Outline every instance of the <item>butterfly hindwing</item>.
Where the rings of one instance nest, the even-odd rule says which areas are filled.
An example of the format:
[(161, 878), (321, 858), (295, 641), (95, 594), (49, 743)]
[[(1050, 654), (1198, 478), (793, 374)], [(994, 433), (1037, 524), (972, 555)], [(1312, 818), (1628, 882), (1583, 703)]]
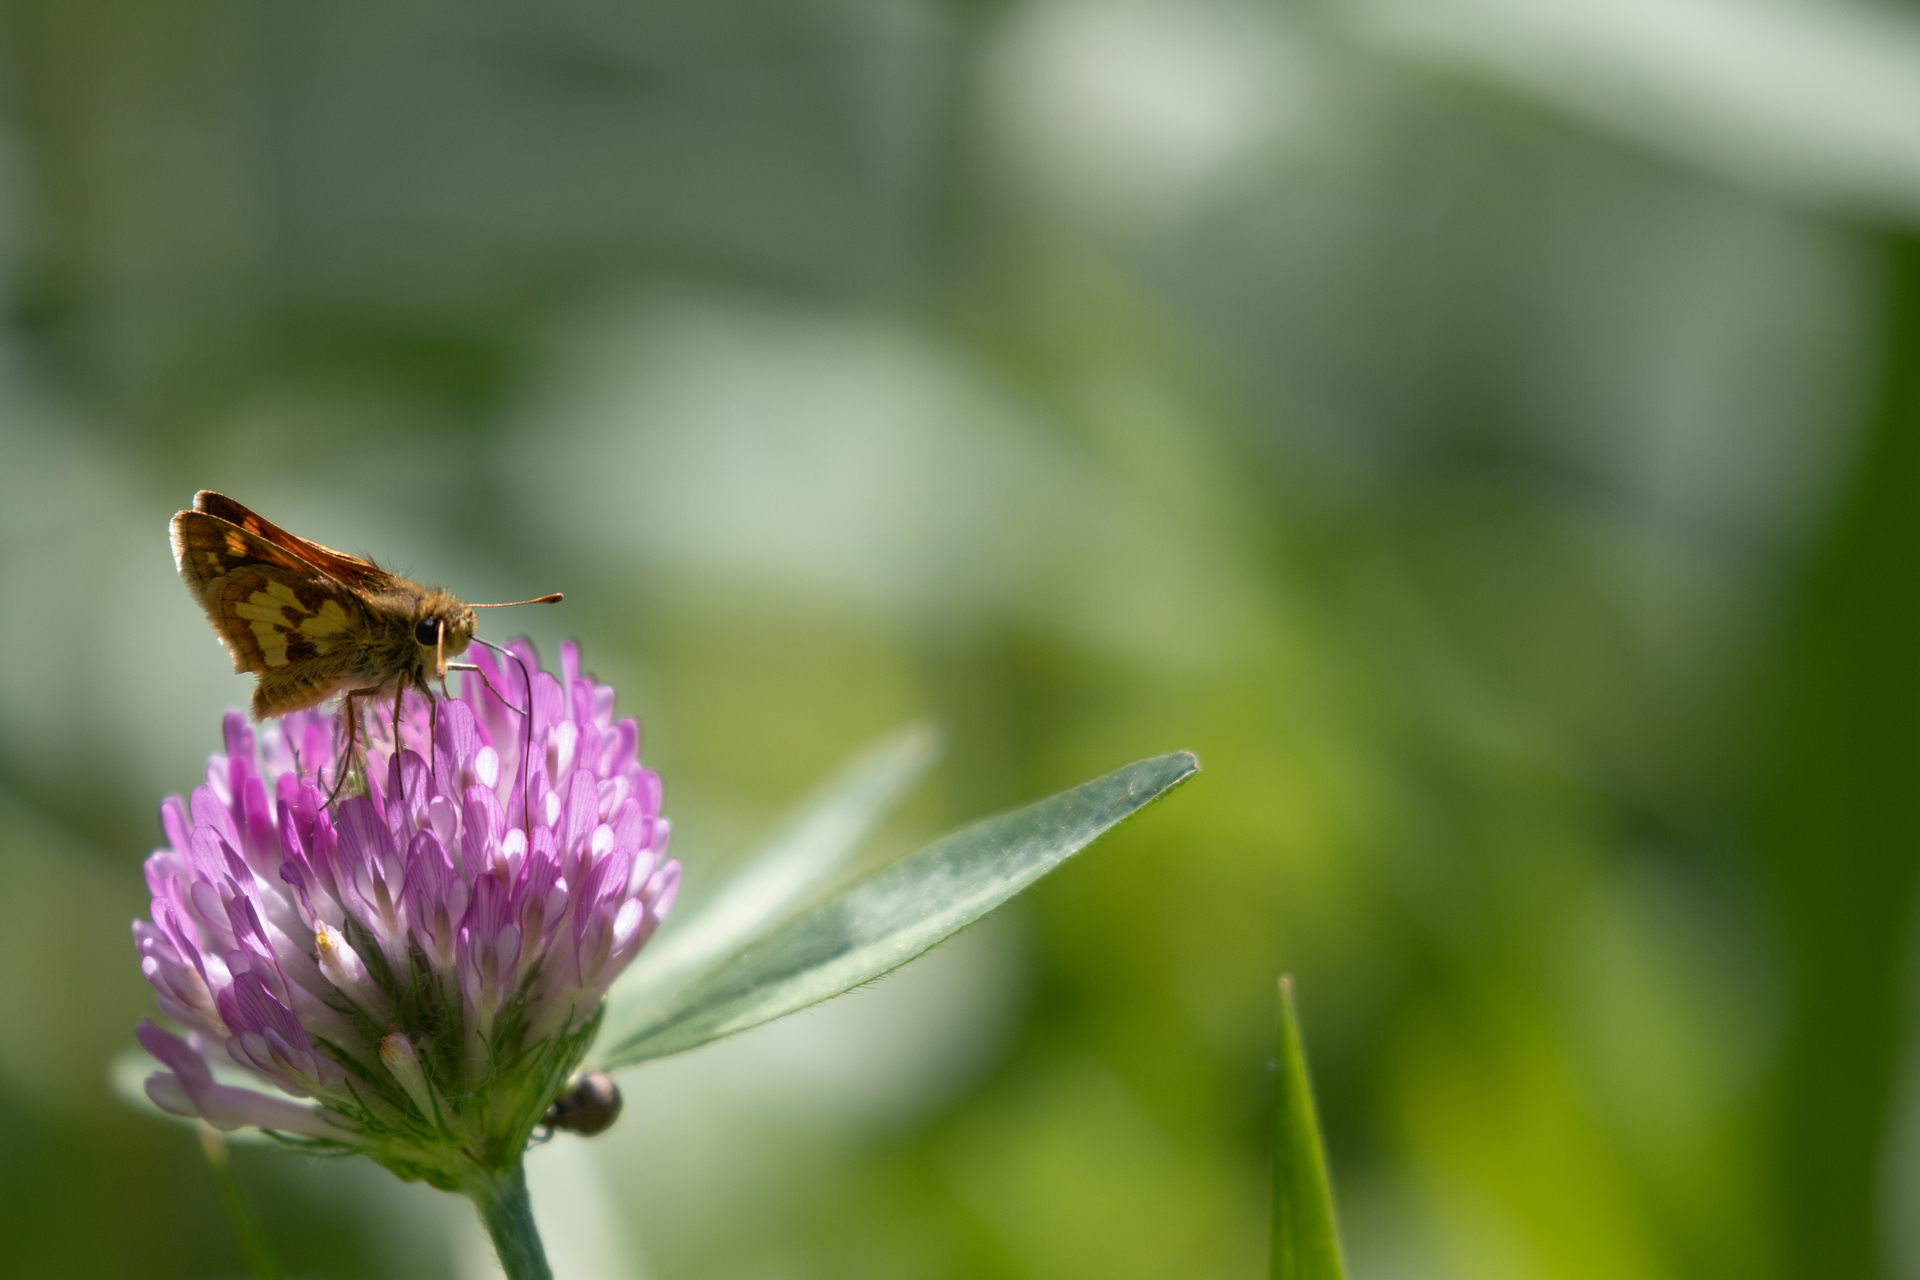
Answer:
[(173, 520), (172, 537), (176, 561), (182, 575), (233, 658), (236, 671), (260, 673), (317, 662), (350, 648), (365, 634), (365, 616), (352, 593), (305, 562), (251, 532), (202, 511), (182, 511)]
[(260, 671), (309, 663), (358, 642), (366, 627), (356, 601), (329, 582), (290, 574), (276, 567), (260, 566), (237, 570), (224, 581), (221, 592), (221, 624), (224, 634), (250, 639), (258, 665), (248, 669)]

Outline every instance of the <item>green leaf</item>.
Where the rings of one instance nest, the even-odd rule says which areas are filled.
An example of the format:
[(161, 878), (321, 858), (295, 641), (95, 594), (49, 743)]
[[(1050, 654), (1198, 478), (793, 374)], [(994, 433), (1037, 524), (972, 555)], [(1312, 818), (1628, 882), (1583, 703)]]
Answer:
[(1920, 172), (1908, 132), (1887, 124), (1920, 115), (1920, 40), (1910, 19), (1872, 12), (1880, 6), (1723, 3), (1700, 0), (1655, 4), (1557, 3), (1552, 0), (1346, 0), (1355, 33), (1385, 52), (1494, 82), (1597, 129), (1704, 171), (1879, 223), (1911, 223), (1920, 208)]
[(1337, 1235), (1333, 1198), (1305, 1054), (1297, 1022), (1290, 975), (1279, 979), (1279, 1009), (1275, 1084), (1271, 1280), (1344, 1280), (1344, 1266)]
[(921, 954), (1006, 901), (1106, 831), (1199, 770), (1192, 753), (1176, 752), (1133, 764), (1023, 809), (974, 824), (858, 881), (690, 981), (656, 1017), (618, 1042), (604, 1060), (607, 1067), (624, 1066), (679, 1053), (813, 1005), (877, 978)]
[(659, 1020), (674, 996), (694, 977), (733, 956), (831, 883), (854, 852), (940, 756), (943, 744), (937, 731), (924, 723), (895, 732), (856, 755), (799, 807), (768, 843), (694, 913), (676, 915), (613, 986), (596, 1047), (616, 1044)]

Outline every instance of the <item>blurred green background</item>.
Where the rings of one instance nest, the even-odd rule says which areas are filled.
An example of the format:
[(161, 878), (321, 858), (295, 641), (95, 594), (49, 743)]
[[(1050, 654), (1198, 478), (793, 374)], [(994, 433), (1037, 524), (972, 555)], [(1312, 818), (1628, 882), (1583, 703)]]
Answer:
[[(1911, 935), (1920, 843), (1920, 11), (1888, 0), (573, 0), (533, 3), (5, 0), (0, 23), (0, 1270), (23, 1277), (229, 1277), (243, 1265), (191, 1136), (123, 1108), (104, 1074), (150, 1004), (128, 935), (161, 794), (190, 788), (245, 690), (172, 573), (163, 526), (200, 486), (225, 490), (299, 532), (485, 600), (565, 590), (564, 606), (489, 619), (554, 649), (569, 634), (644, 724), (694, 896), (848, 751), (915, 717), (948, 727), (948, 760), (881, 841), (883, 853), (1156, 751), (1196, 749), (1207, 772), (983, 925), (899, 976), (771, 1029), (624, 1076), (627, 1116), (604, 1140), (559, 1139), (532, 1158), (535, 1194), (562, 1277), (759, 1280), (811, 1277), (1248, 1277), (1262, 1274), (1273, 977), (1297, 972), (1355, 1278), (1920, 1277), (1920, 964)], [(236, 1156), (288, 1268), (299, 1277), (480, 1277), (490, 1265), (466, 1207), (362, 1165), (248, 1148)]]

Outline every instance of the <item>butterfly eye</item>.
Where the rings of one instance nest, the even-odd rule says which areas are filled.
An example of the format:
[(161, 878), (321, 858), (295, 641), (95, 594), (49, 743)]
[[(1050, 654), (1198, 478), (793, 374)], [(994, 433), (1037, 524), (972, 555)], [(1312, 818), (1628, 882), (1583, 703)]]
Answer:
[(428, 618), (417, 623), (414, 629), (414, 635), (417, 642), (421, 645), (427, 647), (434, 647), (439, 643), (441, 624), (440, 620), (435, 618)]

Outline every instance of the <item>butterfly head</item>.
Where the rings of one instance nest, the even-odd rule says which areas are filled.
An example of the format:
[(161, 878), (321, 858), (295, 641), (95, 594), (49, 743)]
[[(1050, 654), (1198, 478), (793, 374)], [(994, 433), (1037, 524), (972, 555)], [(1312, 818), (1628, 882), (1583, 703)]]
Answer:
[(476, 629), (475, 610), (444, 591), (430, 590), (422, 594), (413, 624), (413, 640), (422, 652), (420, 666), (434, 678), (444, 677), (446, 661), (461, 654), (469, 647)]

